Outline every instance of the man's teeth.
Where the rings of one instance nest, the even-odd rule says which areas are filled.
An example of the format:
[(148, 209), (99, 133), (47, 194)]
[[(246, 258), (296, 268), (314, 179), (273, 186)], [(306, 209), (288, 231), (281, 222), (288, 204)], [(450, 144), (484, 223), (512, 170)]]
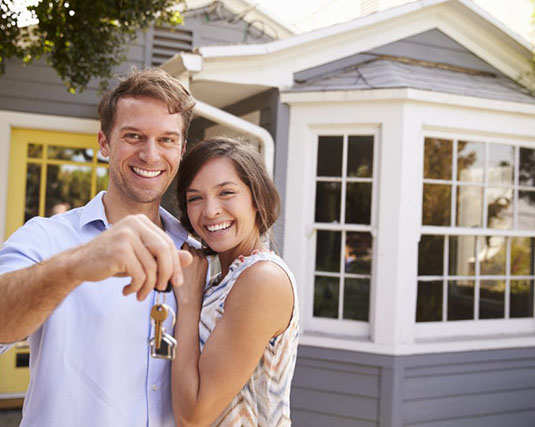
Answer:
[(208, 231), (212, 232), (226, 229), (230, 227), (231, 223), (230, 221), (219, 224), (207, 226)]
[(134, 172), (139, 175), (144, 177), (148, 177), (150, 178), (158, 176), (161, 172), (162, 171), (152, 171), (141, 169), (142, 168), (133, 167)]

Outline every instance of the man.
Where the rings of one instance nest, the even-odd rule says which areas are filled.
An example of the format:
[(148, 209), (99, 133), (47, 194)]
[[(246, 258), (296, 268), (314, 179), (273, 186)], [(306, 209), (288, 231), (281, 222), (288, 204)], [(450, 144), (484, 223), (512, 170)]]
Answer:
[[(148, 342), (152, 334), (150, 311), (155, 299), (154, 289), (164, 290), (170, 280), (175, 287), (183, 283), (182, 268), (192, 260), (188, 252), (178, 250), (187, 238), (187, 234), (177, 220), (159, 206), (162, 196), (176, 174), (186, 143), (186, 135), (195, 102), (186, 89), (162, 70), (134, 71), (101, 100), (99, 107), (101, 127), (98, 137), (101, 153), (109, 158), (109, 187), (86, 205), (49, 218), (34, 218), (13, 234), (0, 252), (0, 343), (13, 343), (28, 336), (31, 350), (30, 381), (23, 408), (23, 426), (174, 426), (170, 393), (170, 361), (150, 358)], [(176, 303), (171, 293), (165, 302), (176, 310)], [(164, 324), (172, 334), (170, 319)], [(0, 350), (6, 350), (10, 345), (0, 345)]]

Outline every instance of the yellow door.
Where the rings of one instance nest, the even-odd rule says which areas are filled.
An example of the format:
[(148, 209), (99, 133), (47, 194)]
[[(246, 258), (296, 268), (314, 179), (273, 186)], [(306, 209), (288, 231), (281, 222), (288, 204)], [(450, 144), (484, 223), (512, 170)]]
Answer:
[[(10, 162), (5, 236), (6, 238), (33, 216), (50, 216), (68, 209), (85, 205), (98, 192), (107, 188), (108, 176), (108, 166), (106, 161), (99, 156), (97, 139), (96, 135), (22, 129), (14, 128), (11, 133)], [(0, 356), (0, 398), (8, 398), (22, 395), (28, 386), (29, 374), (27, 365), (28, 353), (27, 345), (20, 343)]]

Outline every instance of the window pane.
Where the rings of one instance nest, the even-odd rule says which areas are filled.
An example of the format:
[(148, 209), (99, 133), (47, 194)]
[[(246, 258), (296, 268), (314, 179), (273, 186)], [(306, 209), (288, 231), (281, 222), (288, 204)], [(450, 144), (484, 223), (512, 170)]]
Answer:
[(434, 281), (424, 282), (418, 282), (417, 305), (416, 322), (442, 321), (442, 281)]
[(91, 178), (91, 167), (85, 166), (61, 165), (47, 165), (47, 172), (46, 197), (45, 205), (46, 215), (48, 216), (65, 211), (71, 208), (85, 205), (90, 200)]
[(469, 320), (474, 318), (474, 281), (470, 280), (461, 280), (457, 281), (450, 281), (448, 285), (448, 307), (447, 320)]
[(534, 257), (535, 239), (527, 237), (513, 237), (511, 240), (511, 275), (531, 275), (535, 274), (534, 261)]
[(371, 274), (372, 248), (372, 237), (370, 233), (362, 232), (347, 232), (347, 236), (345, 250), (345, 270), (348, 273), (363, 274)]
[(30, 158), (42, 158), (42, 154), (43, 148), (42, 144), (28, 144), (28, 151), (27, 156)]
[(458, 141), (458, 156), (457, 158), (458, 180), (466, 182), (475, 182), (482, 183), (484, 179), (485, 145), (483, 143), (460, 141)]
[(317, 175), (318, 176), (341, 177), (342, 173), (342, 160), (343, 140), (343, 136), (320, 136), (318, 139)]
[(424, 166), (424, 178), (451, 180), (452, 178), (452, 142), (453, 141), (433, 138), (426, 138), (425, 141)]
[(313, 315), (317, 317), (338, 318), (339, 283), (339, 278), (317, 276), (315, 277), (314, 294), (314, 306)]
[(370, 285), (369, 279), (345, 279), (343, 310), (343, 318), (347, 319), (364, 321), (368, 321), (369, 315), (369, 303)]
[(357, 224), (370, 224), (371, 212), (372, 183), (347, 183), (346, 208), (346, 223)]
[(512, 210), (513, 190), (510, 188), (496, 187), (487, 188), (487, 225), (489, 228), (506, 229), (510, 229), (512, 226), (512, 217), (513, 215)]
[(514, 147), (508, 145), (498, 144), (491, 144), (489, 146), (489, 158), (488, 179), (488, 183), (491, 184), (510, 185), (513, 183), (514, 159)]
[(424, 184), (422, 221), (423, 225), (428, 225), (449, 226), (451, 222), (451, 185)]
[(96, 170), (96, 191), (97, 193), (101, 191), (106, 190), (108, 186), (109, 176), (109, 172), (108, 168), (104, 167), (97, 167)]
[(74, 148), (59, 146), (48, 146), (47, 152), (47, 156), (49, 159), (64, 160), (72, 161), (77, 162), (92, 162), (94, 154), (94, 150), (87, 148)]
[(483, 194), (483, 190), (481, 187), (471, 186), (459, 186), (457, 189), (456, 224), (461, 227), (481, 227), (482, 222)]
[(535, 150), (527, 148), (521, 147), (519, 149), (519, 184), (523, 186), (528, 186), (535, 187)]
[(348, 177), (373, 177), (373, 136), (348, 136), (348, 149), (347, 172)]
[(444, 236), (434, 236), (422, 235), (419, 244), (418, 275), (436, 275), (441, 276), (444, 274), (443, 267)]
[(475, 274), (476, 246), (477, 237), (473, 236), (449, 236), (449, 274), (452, 276), (460, 276), (473, 275)]
[(486, 280), (480, 283), (479, 317), (479, 319), (504, 318), (504, 300), (505, 282), (501, 280), (499, 281), (494, 281)]
[(479, 249), (480, 275), (505, 275), (506, 259), (506, 238), (504, 237), (495, 236), (491, 237), (487, 236), (488, 237), (479, 237)]
[(340, 223), (341, 197), (341, 183), (331, 182), (316, 182), (316, 195), (315, 218), (316, 222), (336, 223)]
[(334, 231), (326, 231), (321, 230), (317, 231), (316, 258), (316, 271), (336, 272), (340, 272), (340, 257), (341, 233)]
[(27, 165), (26, 182), (25, 207), (24, 220), (25, 222), (35, 216), (39, 215), (39, 201), (40, 193), (41, 171), (41, 167), (40, 165), (28, 163)]
[(531, 230), (535, 229), (535, 192), (531, 191), (526, 191), (518, 190), (518, 230)]
[(534, 313), (533, 303), (534, 299), (534, 280), (517, 280), (519, 281), (512, 280), (510, 286), (511, 290), (510, 299), (510, 318), (533, 317)]

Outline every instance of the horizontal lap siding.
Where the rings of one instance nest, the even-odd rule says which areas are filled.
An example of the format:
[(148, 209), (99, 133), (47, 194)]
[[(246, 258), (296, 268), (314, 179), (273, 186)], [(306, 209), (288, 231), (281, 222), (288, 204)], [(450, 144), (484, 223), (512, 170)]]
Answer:
[[(410, 363), (405, 368), (403, 407), (403, 425), (410, 426), (498, 426), (505, 425), (512, 427), (524, 425), (535, 426), (535, 350), (511, 350), (507, 352), (476, 352), (464, 354), (453, 354), (448, 358), (444, 355), (427, 357), (425, 361), (420, 356), (421, 366), (413, 366), (419, 362), (407, 359)], [(496, 354), (504, 359), (495, 358)], [(474, 354), (480, 358), (474, 360)]]
[[(97, 106), (101, 97), (98, 80), (92, 80), (84, 91), (73, 94), (68, 92), (65, 85), (58, 76), (55, 70), (48, 65), (44, 59), (25, 65), (19, 60), (7, 60), (6, 67), (6, 73), (0, 77), (0, 109), (4, 110), (87, 118), (97, 118)], [(145, 63), (145, 34), (141, 32), (139, 38), (131, 43), (127, 52), (127, 61), (114, 69), (114, 73), (119, 74), (128, 72), (133, 64), (141, 69)]]
[(380, 383), (380, 368), (358, 360), (358, 354), (354, 354), (354, 360), (335, 360), (331, 358), (337, 354), (322, 349), (300, 348), (293, 383), (291, 400), (293, 425), (310, 427), (317, 426), (349, 426), (366, 427), (378, 425)]

